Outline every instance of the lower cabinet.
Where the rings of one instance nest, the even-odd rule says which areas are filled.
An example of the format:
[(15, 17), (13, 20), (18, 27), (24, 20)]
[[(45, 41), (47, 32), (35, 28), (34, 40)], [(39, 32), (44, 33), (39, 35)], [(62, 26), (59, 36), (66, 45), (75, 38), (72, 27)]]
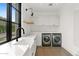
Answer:
[(31, 48), (31, 55), (34, 56), (35, 56), (36, 48), (36, 43), (35, 40)]
[(36, 48), (36, 46), (35, 41), (30, 48), (25, 52), (24, 56), (35, 56)]
[(27, 50), (25, 56), (35, 56), (36, 50), (36, 37), (33, 42), (29, 48), (28, 52)]

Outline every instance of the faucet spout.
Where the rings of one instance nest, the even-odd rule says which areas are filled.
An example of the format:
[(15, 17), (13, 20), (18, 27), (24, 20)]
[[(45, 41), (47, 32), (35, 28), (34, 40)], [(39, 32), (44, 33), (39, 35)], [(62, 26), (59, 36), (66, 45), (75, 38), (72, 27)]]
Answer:
[(23, 34), (25, 34), (25, 32), (23, 28), (20, 28), (23, 30)]
[(23, 34), (25, 34), (25, 33), (24, 29), (19, 27), (16, 31), (16, 38), (17, 36), (16, 40), (18, 43), (19, 31), (21, 28), (23, 30)]

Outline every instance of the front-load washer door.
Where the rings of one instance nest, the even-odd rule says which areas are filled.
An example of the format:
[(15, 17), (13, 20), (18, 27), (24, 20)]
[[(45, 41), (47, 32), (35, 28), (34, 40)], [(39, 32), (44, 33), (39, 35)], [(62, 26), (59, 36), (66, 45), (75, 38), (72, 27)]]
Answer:
[(45, 32), (42, 36), (42, 46), (51, 46), (51, 38), (50, 34), (46, 33), (45, 35)]
[(55, 36), (53, 39), (53, 43), (56, 44), (60, 44), (61, 39), (59, 38), (61, 37)]
[(54, 47), (59, 46), (60, 48), (61, 44), (61, 34), (59, 33), (55, 33), (51, 36), (53, 36), (52, 39), (52, 46), (56, 46)]

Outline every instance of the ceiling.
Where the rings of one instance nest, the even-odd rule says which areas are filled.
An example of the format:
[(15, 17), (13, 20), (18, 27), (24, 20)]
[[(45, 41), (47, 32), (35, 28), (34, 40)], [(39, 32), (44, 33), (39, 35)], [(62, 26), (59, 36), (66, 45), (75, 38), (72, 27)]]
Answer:
[[(55, 11), (53, 12), (57, 11), (56, 12), (60, 10), (63, 4), (64, 3), (26, 3), (25, 5), (29, 7), (29, 8), (33, 8), (33, 11), (46, 12), (48, 12)], [(52, 4), (52, 6), (49, 6), (49, 4)]]
[[(74, 8), (78, 10), (79, 10), (79, 3), (23, 3), (24, 6), (25, 4), (25, 8), (32, 8), (34, 10), (32, 11), (39, 12), (58, 12), (64, 7)], [(52, 6), (49, 6), (49, 4), (52, 4)]]

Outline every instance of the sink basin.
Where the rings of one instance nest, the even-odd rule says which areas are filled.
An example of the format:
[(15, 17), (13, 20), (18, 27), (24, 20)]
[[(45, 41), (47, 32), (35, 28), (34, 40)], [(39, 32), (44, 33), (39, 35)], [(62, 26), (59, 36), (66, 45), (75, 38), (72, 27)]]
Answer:
[(31, 48), (34, 43), (34, 42), (33, 38), (26, 37), (22, 37), (17, 40), (22, 40), (13, 44), (14, 45), (15, 53), (14, 54), (19, 56), (25, 54), (25, 53), (27, 50), (27, 54), (28, 52)]
[(14, 55), (19, 56), (23, 56), (25, 53), (26, 52), (29, 50), (29, 45), (15, 45), (15, 49), (14, 47), (15, 50)]
[(34, 40), (27, 37), (26, 39), (26, 37), (22, 37), (17, 40), (21, 39), (21, 41), (15, 43), (14, 45), (25, 45), (29, 44), (30, 46), (31, 42), (32, 44)]

